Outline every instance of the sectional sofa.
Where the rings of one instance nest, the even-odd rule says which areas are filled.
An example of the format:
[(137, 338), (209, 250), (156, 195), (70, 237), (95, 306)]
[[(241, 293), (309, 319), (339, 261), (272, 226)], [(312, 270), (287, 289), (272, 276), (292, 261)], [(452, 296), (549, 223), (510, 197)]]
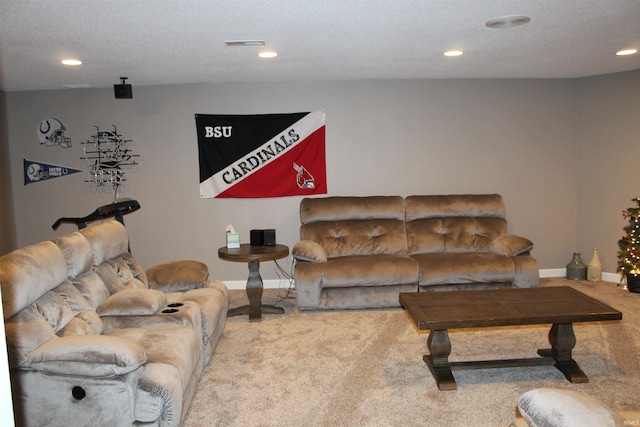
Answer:
[(178, 426), (184, 421), (199, 380), (215, 349), (224, 329), (229, 298), (226, 286), (221, 281), (209, 279), (207, 266), (197, 261), (177, 261), (161, 264), (145, 271), (129, 251), (128, 233), (119, 221), (110, 221), (67, 234), (59, 238), (24, 247), (0, 257), (0, 279), (16, 424), (27, 426)]
[(380, 196), (305, 198), (300, 202), (300, 241), (295, 244), (292, 253), (295, 260), (294, 273), (298, 309), (355, 309), (399, 306), (398, 296), (399, 292), (538, 286), (538, 262), (529, 254), (534, 245), (529, 239), (509, 234), (504, 202), (499, 194), (463, 195)]

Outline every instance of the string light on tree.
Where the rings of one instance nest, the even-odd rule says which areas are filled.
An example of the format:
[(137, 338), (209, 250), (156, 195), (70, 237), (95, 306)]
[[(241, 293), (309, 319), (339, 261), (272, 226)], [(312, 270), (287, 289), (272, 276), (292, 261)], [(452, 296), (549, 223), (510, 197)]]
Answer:
[(625, 233), (618, 242), (618, 270), (621, 274), (621, 282), (628, 274), (635, 275), (640, 275), (640, 198), (635, 198), (631, 200), (636, 204), (634, 206), (622, 211), (623, 218), (628, 221), (627, 225), (622, 228)]

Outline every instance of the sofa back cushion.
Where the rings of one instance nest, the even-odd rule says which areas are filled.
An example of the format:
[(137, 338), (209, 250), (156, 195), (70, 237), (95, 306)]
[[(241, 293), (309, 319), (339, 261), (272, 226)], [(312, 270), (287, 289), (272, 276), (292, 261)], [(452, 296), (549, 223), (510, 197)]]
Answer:
[(429, 196), (410, 196), (405, 199), (406, 206), (408, 253), (412, 254), (445, 252), (468, 252), (487, 251), (494, 240), (507, 232), (504, 204), (501, 196), (496, 194), (489, 195), (451, 195)]
[(404, 218), (404, 200), (398, 196), (372, 196), (370, 197), (342, 197), (308, 198), (303, 199), (300, 206), (300, 217), (301, 223), (300, 234), (301, 240), (312, 240), (322, 245), (325, 249), (329, 258), (340, 256), (372, 254), (406, 254), (406, 232)]
[(63, 281), (60, 285), (51, 290), (46, 292), (33, 302), (6, 320), (5, 327), (10, 366), (15, 367), (28, 367), (28, 355), (38, 347), (58, 337), (77, 335), (100, 334), (103, 329), (102, 321), (93, 308), (87, 301), (76, 286), (69, 281)]
[(138, 262), (129, 251), (129, 239), (127, 229), (119, 222), (114, 220), (79, 230), (89, 243), (93, 257), (93, 263), (94, 269), (108, 289), (110, 295), (127, 288), (148, 288), (148, 280), (144, 270)]
[(84, 235), (77, 231), (55, 238), (53, 241), (60, 249), (64, 256), (67, 264), (68, 277), (72, 278), (90, 270), (92, 268), (94, 259), (91, 245)]
[(106, 261), (128, 251), (129, 247), (128, 234), (124, 226), (119, 222), (114, 220), (92, 226), (83, 229), (79, 232), (86, 237), (90, 244), (93, 255), (93, 265), (97, 266)]
[(61, 251), (53, 242), (45, 241), (16, 250), (0, 257), (0, 283), (2, 295), (3, 313), (5, 319), (7, 319), (38, 299), (47, 292), (53, 289), (67, 279), (67, 264)]

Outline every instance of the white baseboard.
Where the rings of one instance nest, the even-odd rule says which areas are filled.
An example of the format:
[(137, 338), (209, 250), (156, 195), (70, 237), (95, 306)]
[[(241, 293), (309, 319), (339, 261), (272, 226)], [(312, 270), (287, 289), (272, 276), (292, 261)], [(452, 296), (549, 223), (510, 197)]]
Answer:
[(603, 273), (603, 281), (618, 283), (620, 283), (621, 279), (621, 277), (619, 273)]
[[(263, 280), (263, 285), (264, 289), (276, 289), (280, 288), (287, 289), (293, 284), (286, 280), (273, 279), (271, 280)], [(542, 269), (538, 271), (541, 278), (566, 277), (566, 268), (558, 268), (556, 269)], [(229, 290), (246, 290), (246, 280), (235, 280), (233, 281), (224, 281), (224, 282)], [(605, 273), (603, 275), (603, 281), (618, 283), (620, 279), (620, 275), (616, 273)]]
[[(539, 270), (540, 279), (541, 278), (566, 277), (566, 268), (559, 268), (557, 269), (543, 269)], [(611, 273), (603, 272), (602, 276), (602, 280), (607, 282), (620, 283), (620, 275), (616, 273)]]
[(566, 276), (566, 269), (564, 268), (560, 268), (556, 269), (543, 269), (539, 270), (539, 277), (541, 278), (545, 278), (562, 277)]

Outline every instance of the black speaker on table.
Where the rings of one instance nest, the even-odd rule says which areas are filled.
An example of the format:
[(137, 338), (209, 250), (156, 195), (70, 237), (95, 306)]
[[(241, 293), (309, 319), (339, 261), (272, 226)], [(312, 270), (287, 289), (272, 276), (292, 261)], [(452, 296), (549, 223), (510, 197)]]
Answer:
[(275, 246), (276, 242), (276, 236), (275, 229), (254, 229), (250, 231), (250, 246)]
[(264, 230), (254, 229), (250, 231), (250, 245), (253, 246), (263, 246), (264, 244)]
[(276, 242), (276, 230), (274, 229), (265, 229), (264, 231), (263, 244), (266, 246), (275, 246)]

